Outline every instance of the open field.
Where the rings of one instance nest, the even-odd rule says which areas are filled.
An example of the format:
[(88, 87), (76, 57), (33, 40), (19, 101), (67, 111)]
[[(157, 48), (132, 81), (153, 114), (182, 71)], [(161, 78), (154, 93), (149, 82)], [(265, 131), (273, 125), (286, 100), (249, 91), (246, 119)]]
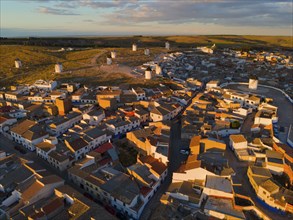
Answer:
[[(0, 47), (0, 57), (1, 61), (0, 66), (0, 85), (3, 86), (14, 84), (27, 83), (32, 83), (38, 79), (57, 79), (63, 82), (77, 82), (89, 84), (113, 85), (128, 84), (141, 84), (145, 83), (141, 76), (135, 76), (131, 74), (132, 68), (154, 59), (156, 55), (166, 51), (165, 49), (155, 48), (151, 48), (151, 56), (145, 56), (142, 48), (135, 52), (131, 51), (131, 49), (115, 48), (118, 58), (113, 60), (113, 65), (109, 66), (105, 65), (106, 57), (114, 48), (96, 49), (96, 48), (73, 51), (57, 51), (61, 48), (55, 48), (32, 46), (2, 45)], [(65, 73), (59, 74), (54, 74), (54, 67), (57, 62), (61, 62)], [(19, 58), (22, 62), (23, 67), (17, 70), (14, 66), (14, 62), (15, 58)], [(162, 80), (159, 79), (146, 83), (150, 86), (154, 86)], [(133, 80), (134, 77), (142, 78), (138, 80)]]
[[(8, 39), (1, 39), (0, 44), (0, 83), (1, 86), (23, 83), (31, 83), (38, 79), (58, 79), (61, 81), (72, 81), (84, 83), (99, 84), (127, 84), (146, 83), (138, 76), (139, 80), (132, 80), (138, 77), (131, 74), (132, 69), (148, 61), (154, 60), (155, 57), (168, 51), (164, 47), (164, 42), (169, 40), (172, 50), (195, 47), (201, 45), (205, 45), (210, 46), (215, 43), (219, 47), (226, 46), (231, 47), (254, 48), (252, 47), (265, 48), (272, 47), (272, 49), (280, 48), (292, 50), (292, 37), (264, 36), (247, 36), (225, 35), (212, 35), (208, 36), (143, 36), (121, 37), (95, 37), (73, 38), (50, 38)], [(106, 58), (114, 49), (117, 53), (117, 58), (113, 60), (113, 66), (105, 66)], [(62, 62), (65, 73), (60, 74), (54, 74), (54, 66), (57, 62)], [(14, 64), (15, 57), (21, 59), (24, 66), (20, 69), (15, 69)], [(67, 47), (71, 46), (78, 50), (70, 51), (58, 51), (63, 47)], [(138, 44), (138, 51), (134, 52), (130, 49), (133, 42)], [(144, 56), (144, 48), (150, 48), (150, 56)], [(150, 86), (160, 81), (160, 79), (149, 81)], [(2, 45), (14, 43), (16, 45)], [(47, 45), (45, 46), (33, 46), (35, 45)]]
[(163, 47), (165, 41), (169, 41), (171, 43), (171, 47), (193, 47), (203, 45), (211, 45), (215, 43), (219, 46), (227, 46), (240, 48), (243, 47), (255, 47), (259, 48), (278, 47), (292, 48), (293, 46), (292, 36), (264, 36), (242, 35), (244, 36), (236, 35), (213, 35), (183, 36), (178, 35), (174, 36), (145, 36), (137, 35), (139, 36), (109, 37), (91, 37), (51, 38), (17, 38), (1, 39), (0, 44), (13, 44), (30, 45), (49, 46), (72, 47), (98, 47), (102, 48), (109, 47), (129, 48), (132, 43), (137, 43), (139, 47)]

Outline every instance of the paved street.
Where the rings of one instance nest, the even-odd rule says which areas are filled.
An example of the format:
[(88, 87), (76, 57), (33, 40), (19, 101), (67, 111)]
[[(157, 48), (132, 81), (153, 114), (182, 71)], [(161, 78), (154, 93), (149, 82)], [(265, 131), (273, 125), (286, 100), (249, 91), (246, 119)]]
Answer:
[(253, 136), (252, 135), (251, 128), (254, 123), (254, 119), (256, 112), (253, 111), (252, 113), (247, 116), (243, 123), (241, 127), (241, 132), (244, 136), (249, 137)]
[(145, 220), (150, 219), (151, 215), (158, 206), (160, 203), (160, 199), (161, 197), (168, 188), (172, 181), (172, 176), (173, 172), (177, 170), (179, 167), (184, 158), (184, 155), (180, 154), (181, 134), (181, 119), (175, 119), (172, 124), (170, 135), (170, 140), (169, 157), (168, 174), (165, 180), (156, 193), (148, 203), (145, 208), (142, 214), (140, 219)]

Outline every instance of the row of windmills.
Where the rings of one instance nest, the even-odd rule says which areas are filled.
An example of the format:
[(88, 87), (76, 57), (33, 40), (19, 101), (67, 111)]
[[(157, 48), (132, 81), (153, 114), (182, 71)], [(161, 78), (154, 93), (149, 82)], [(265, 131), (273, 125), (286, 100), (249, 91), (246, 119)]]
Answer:
[[(59, 62), (55, 64), (55, 73), (59, 73), (63, 72), (63, 68), (62, 63), (59, 63)], [(22, 61), (18, 58), (16, 58), (15, 61), (15, 68), (20, 69), (22, 66)]]
[[(138, 47), (136, 43), (132, 44), (132, 51), (137, 51)], [(167, 40), (167, 42), (165, 42), (165, 48), (168, 50), (170, 50), (170, 44)], [(147, 55), (146, 52), (146, 50), (148, 50), (148, 56), (149, 54), (149, 50), (150, 49), (145, 49), (145, 55)]]
[[(111, 65), (112, 63), (112, 59), (116, 59), (117, 57), (117, 52), (115, 51), (113, 51), (107, 56), (106, 61), (107, 65)], [(55, 64), (55, 73), (59, 73), (63, 72), (63, 68), (62, 63), (59, 62)], [(18, 58), (16, 58), (15, 61), (15, 68), (20, 69), (22, 66), (22, 61)], [(144, 51), (144, 54), (147, 56), (151, 55), (150, 54), (150, 49), (146, 48)], [(137, 48), (137, 44), (133, 43), (135, 44), (132, 44), (132, 51), (137, 51), (138, 47)], [(165, 48), (168, 50), (170, 50), (170, 44), (167, 40), (167, 42), (165, 42)], [(148, 79), (152, 78), (151, 77), (151, 73), (150, 75), (148, 71), (145, 78)], [(156, 72), (157, 74), (157, 69)]]
[[(111, 65), (112, 63), (112, 59), (116, 59), (117, 57), (117, 53), (116, 51), (113, 51), (106, 57), (106, 61), (107, 65)], [(149, 56), (150, 54), (150, 49), (148, 48), (147, 47), (144, 51), (144, 55)], [(132, 45), (132, 51), (137, 51), (138, 49), (138, 47), (136, 43), (135, 43), (133, 44)], [(170, 44), (167, 40), (167, 42), (165, 42), (165, 48), (168, 50), (170, 50)]]

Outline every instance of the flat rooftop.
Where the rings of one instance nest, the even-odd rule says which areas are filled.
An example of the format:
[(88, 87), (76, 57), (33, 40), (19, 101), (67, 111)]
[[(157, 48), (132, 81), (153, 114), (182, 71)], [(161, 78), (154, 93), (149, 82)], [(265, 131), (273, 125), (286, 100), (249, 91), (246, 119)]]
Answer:
[(226, 178), (227, 177), (210, 176), (208, 175), (206, 178), (206, 183), (205, 187), (208, 188), (217, 190), (222, 191), (228, 193), (232, 193), (233, 191), (232, 187), (232, 183), (231, 183), (230, 179)]

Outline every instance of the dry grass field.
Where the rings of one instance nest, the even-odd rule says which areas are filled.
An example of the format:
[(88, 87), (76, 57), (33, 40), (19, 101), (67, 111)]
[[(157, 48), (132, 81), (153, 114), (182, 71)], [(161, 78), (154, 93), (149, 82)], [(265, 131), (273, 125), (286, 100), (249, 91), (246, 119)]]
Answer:
[[(120, 37), (85, 37), (78, 40), (92, 43), (92, 47), (88, 48), (82, 48), (72, 51), (59, 51), (61, 47), (19, 45), (2, 45), (8, 43), (1, 40), (0, 44), (0, 85), (4, 86), (12, 84), (31, 83), (38, 79), (58, 79), (61, 81), (71, 81), (94, 84), (141, 84), (145, 83), (150, 86), (160, 82), (160, 78), (147, 83), (142, 79), (134, 80), (135, 76), (130, 74), (131, 69), (153, 59), (158, 55), (167, 51), (164, 47), (166, 41), (170, 42), (172, 50), (195, 47), (201, 45), (205, 45), (210, 46), (215, 43), (220, 47), (226, 46), (233, 47), (256, 47), (273, 48), (280, 47), (292, 49), (292, 37), (258, 36), (210, 35), (212, 36), (142, 36)], [(105, 66), (107, 56), (114, 50), (117, 52), (117, 58), (113, 60), (113, 66), (109, 67)], [(65, 73), (60, 74), (54, 74), (54, 66), (57, 62), (62, 62)], [(14, 61), (16, 57), (22, 60), (23, 67), (19, 69), (14, 68)], [(42, 38), (37, 41), (43, 41), (47, 44), (54, 40), (54, 45), (58, 43), (58, 38)], [(132, 42), (138, 44), (138, 51), (134, 52), (131, 49)], [(144, 56), (144, 48), (150, 48), (150, 56)], [(23, 39), (14, 39), (16, 43), (20, 45)], [(67, 41), (60, 38), (62, 42)]]
[(187, 36), (179, 36), (142, 36), (120, 37), (99, 37), (87, 38), (93, 40), (94, 44), (103, 47), (103, 46), (112, 47), (125, 47), (131, 45), (133, 42), (138, 43), (139, 46), (144, 47), (163, 47), (165, 41), (169, 41), (172, 47), (194, 47), (204, 45), (209, 45), (216, 44), (221, 47), (229, 46), (232, 47), (266, 47), (278, 47), (293, 48), (293, 42), (291, 36), (261, 36), (245, 35), (241, 36), (237, 35), (209, 35)]

